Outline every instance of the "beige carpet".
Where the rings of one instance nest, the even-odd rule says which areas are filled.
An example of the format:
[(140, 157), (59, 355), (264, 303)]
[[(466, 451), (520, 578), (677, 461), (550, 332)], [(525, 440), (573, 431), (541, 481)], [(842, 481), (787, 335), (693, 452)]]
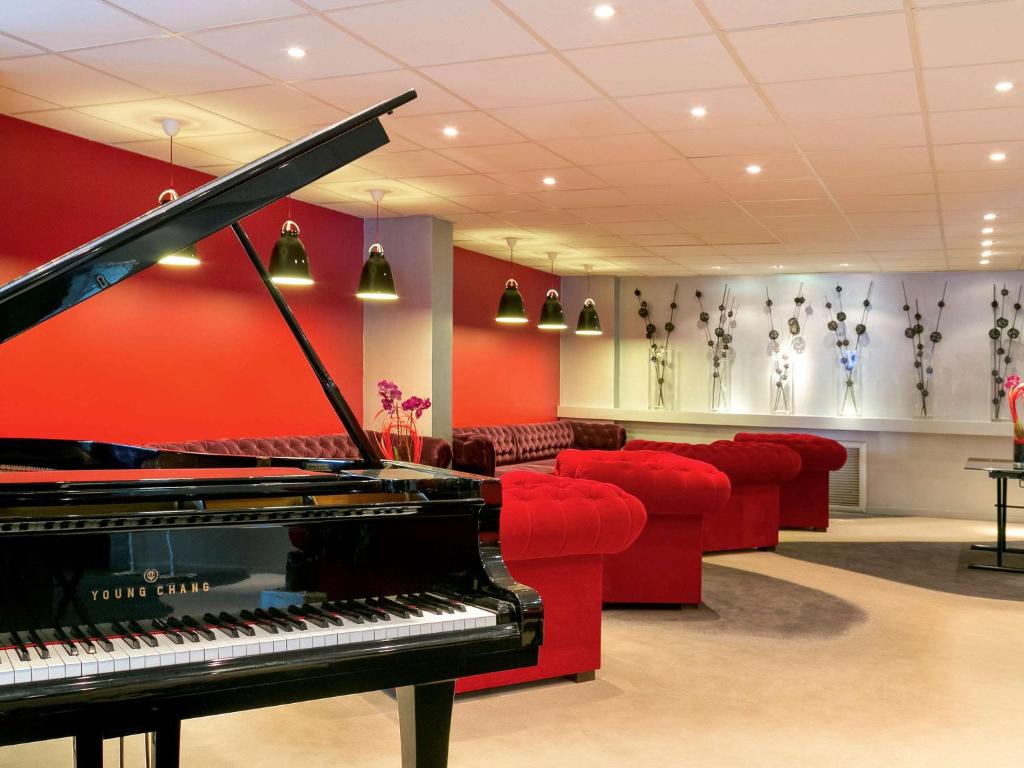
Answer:
[[(835, 520), (829, 534), (786, 533), (778, 553), (737, 553), (706, 558), (705, 608), (687, 611), (619, 609), (605, 612), (604, 666), (595, 682), (580, 684), (561, 681), (463, 697), (456, 703), (451, 762), (453, 768), (507, 766), (605, 768), (631, 766), (825, 766), (976, 766), (989, 762), (1022, 764), (1020, 735), (1024, 730), (1024, 576), (965, 570), (968, 555), (965, 542), (991, 539), (994, 526), (972, 521), (885, 517)], [(395, 703), (381, 692), (186, 723), (183, 765), (221, 768), (356, 767), (399, 766)], [(69, 741), (0, 749), (0, 768), (69, 766)], [(128, 742), (128, 766), (144, 766), (139, 739)], [(114, 743), (107, 743), (109, 765), (116, 765)]]

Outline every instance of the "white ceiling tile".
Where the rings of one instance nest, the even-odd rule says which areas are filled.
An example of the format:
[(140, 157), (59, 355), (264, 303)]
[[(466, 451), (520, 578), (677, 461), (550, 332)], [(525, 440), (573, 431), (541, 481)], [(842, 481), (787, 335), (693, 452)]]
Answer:
[[(483, 112), (477, 111), (408, 116), (397, 112), (383, 121), (389, 134), (398, 134), (422, 146), (430, 148), (446, 148), (462, 146), (479, 146), (520, 142), (525, 140), (524, 136)], [(450, 138), (444, 135), (443, 129), (450, 126), (458, 129), (458, 136)]]
[(492, 115), (532, 139), (539, 140), (621, 134), (643, 131), (644, 127), (610, 99), (493, 110)]
[(582, 189), (578, 190), (553, 190), (534, 194), (533, 196), (547, 207), (558, 208), (584, 208), (609, 207), (628, 204), (630, 202), (623, 193), (616, 189)]
[(390, 71), (295, 82), (294, 87), (351, 113), (357, 112), (411, 89), (417, 90), (417, 98), (401, 108), (400, 115), (404, 117), (422, 114), (432, 114), (470, 110), (470, 105), (418, 74), (409, 70)]
[(830, 214), (783, 216), (758, 216), (758, 221), (764, 226), (781, 237), (791, 232), (813, 230), (823, 232), (835, 230), (849, 230), (850, 226), (846, 219), (838, 213)]
[(468, 174), (464, 175), (436, 176), (404, 179), (408, 184), (422, 190), (426, 193), (443, 197), (452, 197), (472, 195), (504, 194), (512, 191), (508, 185), (489, 177), (478, 174)]
[(343, 112), (322, 103), (285, 85), (277, 84), (250, 88), (187, 96), (184, 101), (254, 128), (269, 129), (329, 124), (345, 117)]
[(664, 132), (659, 135), (670, 143), (686, 156), (690, 158), (759, 153), (775, 154), (795, 151), (794, 142), (784, 127), (778, 124), (758, 125), (755, 129), (747, 126), (731, 126)]
[(82, 107), (79, 111), (141, 132), (150, 136), (165, 137), (160, 120), (168, 117), (176, 119), (182, 124), (179, 138), (218, 134), (242, 133), (248, 130), (247, 126), (175, 99), (151, 99), (146, 100)]
[(755, 164), (761, 166), (763, 170), (757, 178), (768, 180), (811, 178), (814, 175), (810, 167), (798, 154), (785, 154), (783, 155), (753, 155), (695, 158), (691, 160), (693, 166), (715, 181), (730, 182), (739, 182), (750, 179), (751, 175), (745, 170), (748, 165)]
[(709, 33), (710, 28), (696, 7), (688, 0), (619, 0), (615, 4), (617, 15), (609, 21), (594, 17), (592, 0), (504, 0), (504, 5), (556, 48), (566, 49), (634, 42)]
[(423, 197), (389, 201), (390, 211), (406, 216), (431, 215), (437, 215), (441, 216), (451, 214), (466, 213), (471, 211), (453, 201), (435, 197)]
[(850, 212), (847, 217), (854, 226), (860, 228), (903, 227), (917, 227), (936, 226), (940, 223), (937, 211), (926, 211), (878, 212)]
[(923, 70), (924, 85), (929, 109), (933, 111), (943, 111), (1015, 106), (1024, 106), (1024, 88), (1016, 88), (1008, 92), (995, 91), (994, 84), (1005, 81), (1024, 83), (1024, 60), (999, 63)]
[(763, 178), (748, 181), (724, 182), (720, 186), (737, 202), (789, 199), (826, 198), (826, 191), (816, 179), (786, 179), (780, 180)]
[(844, 150), (853, 147), (888, 147), (921, 146), (927, 143), (921, 114), (905, 115), (790, 124), (790, 129), (795, 139), (805, 151), (824, 150)]
[(932, 113), (931, 124), (933, 139), (936, 144), (1012, 140), (1024, 140), (1024, 106), (993, 109)]
[(99, 0), (32, 0), (32, 2), (0, 2), (0, 31), (54, 51), (106, 44), (157, 36), (164, 34), (158, 27), (138, 19)]
[(110, 0), (113, 4), (170, 30), (177, 32), (248, 22), (304, 13), (305, 9), (291, 0), (184, 0)]
[(929, 239), (901, 239), (897, 240), (875, 239), (867, 239), (863, 237), (864, 230), (861, 230), (863, 246), (869, 251), (895, 252), (904, 251), (942, 251), (944, 247), (943, 240), (939, 238)]
[[(1024, 141), (1006, 141), (994, 143), (948, 144), (934, 146), (935, 164), (937, 171), (966, 171), (970, 170), (999, 171), (1015, 168), (1024, 168)], [(1005, 153), (1006, 159), (997, 163), (992, 161), (988, 155), (997, 151)]]
[(1021, 56), (1020, 42), (1024, 34), (1024, 2), (1020, 0), (1004, 0), (1000, 2), (978, 3), (921, 10), (916, 13), (917, 28), (922, 60), (925, 67), (950, 66), (1019, 60)]
[(0, 34), (0, 59), (20, 56), (33, 55), (43, 52), (43, 49), (14, 39), (5, 35)]
[[(202, 45), (273, 78), (286, 81), (311, 79), (395, 69), (400, 66), (393, 60), (316, 16), (306, 15), (192, 33), (188, 36)], [(306, 49), (306, 56), (299, 58), (290, 57), (285, 51), (294, 46)]]
[(661, 219), (659, 215), (648, 206), (612, 206), (610, 207), (598, 207), (577, 209), (572, 211), (586, 222), (619, 222), (653, 220)]
[[(59, 110), (27, 113), (17, 116), (21, 119), (95, 141), (110, 143), (141, 139), (145, 138), (147, 134), (69, 109)], [(168, 147), (166, 140), (164, 144), (166, 157)]]
[(479, 108), (488, 109), (546, 104), (565, 101), (576, 101), (599, 98), (601, 94), (550, 53), (424, 68), (423, 73)]
[(903, 146), (899, 147), (867, 149), (853, 148), (829, 151), (812, 151), (807, 153), (807, 158), (822, 177), (876, 174), (909, 173), (928, 173), (932, 168), (927, 146)]
[(0, 85), (42, 99), (64, 106), (75, 106), (143, 98), (152, 95), (149, 91), (55, 55), (40, 56), (5, 60), (0, 68)]
[(653, 185), (647, 184), (640, 186), (619, 188), (630, 202), (651, 205), (670, 205), (674, 204), (685, 205), (727, 201), (730, 197), (720, 185), (706, 181), (691, 182), (680, 184)]
[[(974, 192), (944, 193), (939, 196), (940, 207), (944, 210), (957, 211), (971, 211), (976, 215), (978, 211), (985, 211), (997, 209), (1024, 207), (1024, 190), (1018, 191), (987, 191), (983, 193)], [(979, 224), (978, 228), (984, 225)]]
[(1024, 188), (1024, 170), (1018, 169), (940, 172), (936, 174), (936, 182), (940, 193), (980, 192), (990, 195), (994, 192), (1003, 191), (1015, 192)]
[(873, 196), (843, 197), (837, 199), (837, 203), (841, 209), (848, 213), (890, 212), (905, 211), (933, 211), (937, 209), (938, 203), (936, 196), (931, 194), (901, 195), (882, 194)]
[(58, 105), (44, 100), (35, 98), (7, 88), (0, 87), (0, 114), (15, 114), (21, 112), (55, 109)]
[(896, 71), (912, 69), (913, 65), (904, 14), (872, 15), (773, 27), (730, 33), (729, 39), (757, 81), (765, 83)]
[(503, 223), (514, 226), (527, 228), (534, 227), (579, 223), (581, 219), (568, 211), (562, 210), (535, 210), (531, 211), (501, 212), (492, 215)]
[[(649, 128), (658, 131), (672, 131), (693, 129), (718, 130), (723, 126), (756, 125), (775, 122), (774, 118), (752, 87), (742, 86), (730, 88), (629, 97), (625, 97), (618, 100), (621, 105)], [(690, 112), (695, 106), (707, 109), (707, 116), (700, 118), (694, 117)]]
[(410, 198), (432, 197), (429, 193), (398, 180), (378, 178), (365, 180), (341, 181), (337, 182), (321, 180), (317, 183), (338, 194), (345, 195), (358, 201), (363, 200), (370, 202), (370, 190), (375, 189), (385, 190), (386, 194), (381, 205), (382, 209), (390, 206), (393, 201)]
[(822, 215), (833, 215), (837, 212), (834, 204), (828, 198), (811, 198), (809, 199), (783, 199), (752, 201), (744, 202), (743, 207), (752, 215), (759, 218), (778, 216), (787, 216), (800, 217)]
[(857, 231), (861, 238), (866, 241), (897, 240), (932, 240), (941, 239), (943, 230), (938, 226), (880, 227), (857, 226)]
[(553, 170), (570, 164), (547, 149), (536, 144), (525, 142), (523, 143), (498, 145), (479, 147), (454, 147), (438, 150), (441, 154), (478, 172), (485, 173), (493, 173), (509, 171), (538, 170)]
[(349, 30), (367, 40), (376, 41), (404, 63), (415, 67), (534, 53), (543, 50), (542, 46), (521, 26), (491, 3), (478, 0), (400, 0), (392, 2), (330, 12), (328, 16)]
[(715, 36), (704, 36), (619, 45), (566, 52), (565, 56), (588, 77), (612, 96), (628, 96), (677, 91), (744, 85), (746, 80), (725, 49)]
[[(625, 238), (631, 242), (638, 246), (647, 248), (654, 247), (691, 246), (703, 245), (702, 241), (698, 238), (688, 234), (682, 233), (662, 233), (658, 234), (642, 234), (630, 235)], [(655, 225), (659, 222), (654, 222)]]
[(543, 203), (528, 195), (522, 194), (494, 194), (490, 195), (481, 195), (461, 196), (453, 199), (458, 203), (470, 209), (484, 213), (497, 213), (536, 210), (540, 210), (546, 207)]
[(439, 176), (472, 172), (468, 168), (430, 150), (415, 150), (407, 152), (385, 153), (371, 153), (361, 158), (359, 162), (362, 167), (388, 177), (399, 178), (437, 175)]
[(249, 132), (244, 134), (214, 135), (199, 137), (182, 137), (180, 141), (181, 145), (190, 147), (240, 163), (246, 163), (257, 159), (268, 153), (285, 145), (285, 141), (277, 137), (259, 132)]
[(901, 10), (902, 0), (705, 0), (706, 6), (721, 27), (729, 29), (780, 24), (790, 22), (816, 20), (862, 14)]
[[(194, 168), (213, 166), (232, 162), (227, 158), (204, 152), (176, 142), (174, 150), (174, 158), (175, 164)], [(165, 161), (169, 160), (169, 143), (167, 139), (148, 139), (140, 141), (122, 141), (117, 144), (119, 148)]]
[(72, 59), (115, 76), (123, 77), (144, 88), (167, 95), (176, 95), (259, 85), (268, 82), (265, 77), (209, 52), (195, 44), (181, 38), (159, 38), (88, 49), (67, 54)]
[(666, 185), (701, 184), (704, 180), (700, 172), (687, 160), (682, 158), (667, 160), (588, 166), (588, 171), (609, 184), (620, 186), (637, 186), (648, 184), (653, 186)]
[(601, 188), (607, 185), (602, 180), (582, 169), (573, 167), (565, 167), (553, 172), (552, 176), (557, 180), (554, 186), (545, 184), (543, 180), (547, 174), (533, 170), (498, 173), (491, 174), (491, 178), (520, 192), (542, 192)]
[(790, 246), (808, 246), (810, 250), (817, 250), (825, 252), (832, 252), (841, 251), (845, 248), (860, 250), (860, 245), (854, 231), (838, 229), (813, 230), (815, 229), (786, 231), (778, 233), (780, 240)]
[(648, 133), (608, 136), (560, 139), (542, 142), (545, 147), (572, 162), (581, 165), (594, 165), (604, 163), (611, 159), (621, 162), (637, 162), (678, 159), (680, 155), (673, 148), (653, 135)]
[(833, 120), (915, 113), (921, 111), (914, 73), (908, 71), (891, 73), (831, 78), (765, 85), (764, 90), (769, 99), (785, 121)]

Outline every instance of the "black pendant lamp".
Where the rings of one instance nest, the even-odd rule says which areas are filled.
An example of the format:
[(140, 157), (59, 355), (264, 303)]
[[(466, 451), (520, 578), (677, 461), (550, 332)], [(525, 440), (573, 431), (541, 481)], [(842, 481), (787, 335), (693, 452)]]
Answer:
[(585, 300), (579, 315), (575, 334), (583, 336), (599, 336), (603, 333), (594, 300), (589, 297), (590, 291), (590, 277), (591, 269), (590, 265), (586, 265), (585, 268), (587, 280), (587, 292), (588, 296)]
[[(517, 281), (511, 277), (506, 281), (504, 290), (500, 299), (496, 316), (496, 322), (504, 324), (524, 324), (528, 322), (523, 298), (519, 290)], [(510, 273), (514, 267), (514, 248), (519, 239), (509, 236), (506, 241), (510, 249)]]
[[(162, 205), (177, 200), (179, 196), (174, 188), (173, 175), (173, 140), (180, 130), (180, 121), (170, 118), (163, 118), (161, 122), (164, 132), (168, 136), (170, 148), (169, 153), (170, 179), (170, 186), (158, 195), (158, 202)], [(160, 264), (171, 266), (198, 266), (200, 262), (195, 244), (191, 244), (177, 253), (165, 255), (158, 260)]]
[(300, 231), (298, 225), (289, 217), (282, 226), (281, 234), (273, 248), (270, 260), (269, 273), (272, 281), (279, 285), (312, 285), (314, 281), (310, 272), (307, 252), (303, 243), (299, 238)]
[[(547, 291), (546, 298), (542, 307), (538, 328), (545, 330), (555, 330), (560, 331), (568, 328), (565, 318), (563, 308), (560, 302), (558, 291), (553, 288)], [(549, 251), (547, 255), (550, 260), (552, 277), (554, 277), (554, 264), (557, 254)]]
[(385, 190), (373, 189), (370, 194), (376, 205), (376, 241), (369, 247), (367, 259), (363, 266), (356, 295), (359, 299), (369, 301), (393, 301), (399, 298), (397, 292), (391, 267), (384, 254), (384, 250), (380, 242), (379, 204), (385, 193)]

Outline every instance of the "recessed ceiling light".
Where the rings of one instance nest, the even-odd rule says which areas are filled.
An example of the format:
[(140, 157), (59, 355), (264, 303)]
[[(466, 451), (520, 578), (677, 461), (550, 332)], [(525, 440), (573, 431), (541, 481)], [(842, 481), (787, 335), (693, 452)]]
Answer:
[(1003, 81), (995, 84), (995, 90), (1002, 92), (1008, 92), (1014, 88), (1014, 83), (1010, 81)]
[(690, 111), (691, 115), (696, 118), (701, 118), (707, 115), (707, 109), (702, 106), (694, 106)]
[(981, 257), (986, 258), (992, 255), (992, 251), (988, 250), (985, 250), (981, 252)]
[(987, 247), (992, 245), (993, 241), (989, 239), (990, 240), (983, 240), (981, 243), (982, 247)]
[(445, 126), (442, 130), (443, 135), (449, 138), (453, 138), (459, 135), (459, 131), (456, 127), (452, 126)]
[(716, 270), (720, 270), (721, 268), (721, 266), (715, 265), (716, 266), (712, 266), (712, 269)]
[(593, 12), (595, 16), (601, 19), (607, 19), (613, 17), (616, 13), (616, 9), (611, 5), (605, 3), (594, 8)]
[(293, 46), (286, 49), (286, 52), (290, 57), (298, 59), (306, 56), (306, 50), (300, 47)]
[(757, 165), (748, 165), (745, 169), (748, 174), (755, 175), (760, 174), (763, 170), (761, 166)]
[(981, 258), (978, 263), (981, 265), (986, 265), (990, 264), (990, 260), (986, 258)]
[(982, 234), (991, 234), (995, 231), (993, 227), (986, 227), (981, 230)]
[(846, 262), (838, 264), (841, 267), (848, 267), (849, 265), (849, 263), (844, 263)]
[(995, 162), (1000, 162), (1006, 159), (1006, 154), (1003, 152), (994, 152), (989, 155), (989, 159)]
[(781, 264), (775, 264), (774, 263), (773, 268), (777, 269), (781, 269), (785, 266)]
[(995, 220), (997, 218), (997, 214), (993, 212), (989, 212), (984, 214), (983, 219), (987, 221)]
[(556, 185), (557, 181), (553, 176), (547, 176), (542, 179), (542, 183), (547, 186), (551, 186)]

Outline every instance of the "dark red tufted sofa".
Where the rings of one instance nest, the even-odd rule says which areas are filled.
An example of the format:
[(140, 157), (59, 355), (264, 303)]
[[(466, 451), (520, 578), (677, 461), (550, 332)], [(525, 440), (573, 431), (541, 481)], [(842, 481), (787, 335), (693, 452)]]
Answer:
[(608, 482), (637, 497), (647, 510), (647, 524), (633, 546), (619, 554), (607, 555), (604, 560), (604, 603), (655, 603), (697, 605), (701, 602), (702, 534), (705, 519), (721, 514), (729, 499), (730, 485), (726, 475), (708, 464), (674, 455), (665, 451), (594, 451), (566, 450), (559, 454), (555, 471), (558, 476)]
[[(172, 450), (249, 456), (321, 458), (358, 458), (358, 451), (349, 436), (341, 434), (326, 434), (251, 438), (229, 438), (213, 440), (196, 440), (155, 444), (151, 447)], [(421, 464), (445, 468), (451, 463), (451, 448), (447, 441), (438, 438), (424, 437)], [(371, 443), (376, 444), (371, 432)]]
[(734, 437), (737, 442), (765, 442), (783, 445), (797, 452), (801, 456), (802, 465), (800, 473), (781, 485), (780, 526), (790, 528), (809, 528), (819, 531), (826, 531), (829, 523), (829, 500), (828, 473), (842, 468), (847, 459), (847, 452), (844, 446), (837, 441), (814, 435), (798, 433), (739, 433)]
[(453, 467), (458, 470), (489, 476), (499, 476), (509, 471), (525, 469), (543, 473), (552, 473), (558, 451), (571, 448), (594, 450), (618, 450), (626, 443), (625, 429), (617, 424), (562, 420), (558, 421), (523, 424), (465, 427), (453, 430)]
[(457, 688), (458, 692), (571, 675), (588, 680), (600, 665), (602, 584), (602, 558), (628, 548), (641, 533), (647, 517), (643, 506), (636, 498), (609, 484), (565, 479), (527, 471), (506, 473), (501, 479), (503, 502), (500, 521), (500, 535), (504, 559), (514, 579), (539, 591), (544, 605), (544, 638), (537, 666), (460, 679)]
[(705, 552), (776, 547), (778, 540), (781, 484), (790, 481), (800, 472), (800, 455), (782, 445), (769, 443), (719, 441), (708, 444), (693, 444), (639, 440), (633, 440), (626, 444), (625, 451), (661, 451), (710, 464), (727, 475), (731, 485), (731, 494), (727, 505), (721, 514), (707, 516), (704, 521), (703, 548)]

